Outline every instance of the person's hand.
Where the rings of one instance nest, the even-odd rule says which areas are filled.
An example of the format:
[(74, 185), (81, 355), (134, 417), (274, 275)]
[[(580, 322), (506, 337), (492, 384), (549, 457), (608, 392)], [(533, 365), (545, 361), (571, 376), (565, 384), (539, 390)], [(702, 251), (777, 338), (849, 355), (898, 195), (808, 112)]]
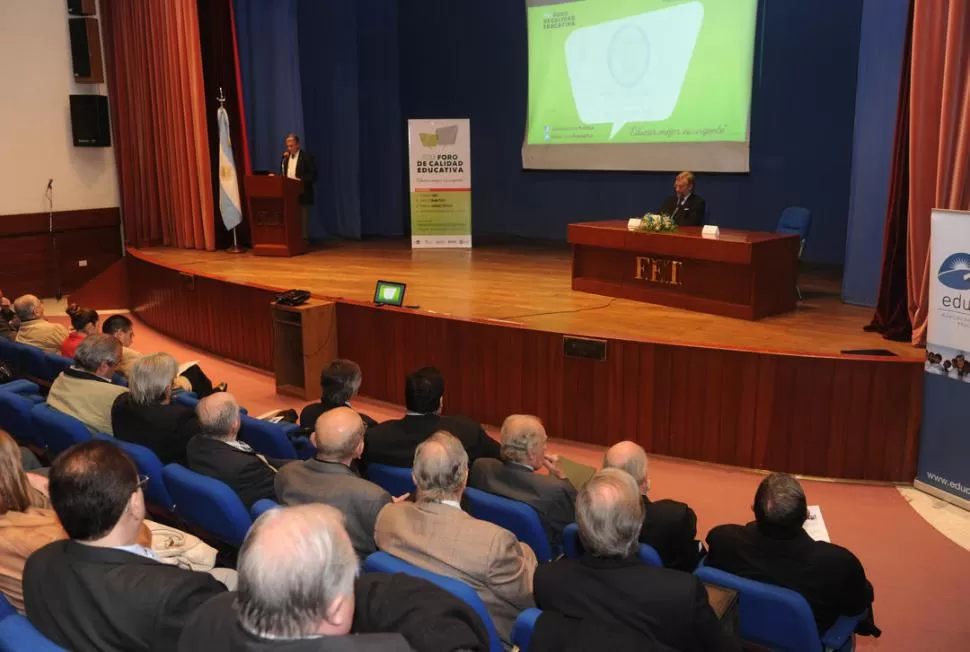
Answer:
[(49, 481), (47, 477), (38, 474), (27, 472), (26, 476), (29, 483), (32, 487), (45, 496), (49, 498)]
[(410, 492), (409, 492), (402, 495), (396, 497), (392, 497), (392, 502), (394, 503), (398, 503), (406, 501), (411, 496)]
[(1, 294), (0, 292), (0, 307), (10, 308), (11, 304), (11, 303), (9, 299)]
[(551, 454), (545, 454), (543, 462), (543, 467), (552, 475), (562, 480), (566, 480), (566, 474), (564, 473), (559, 465), (559, 455)]

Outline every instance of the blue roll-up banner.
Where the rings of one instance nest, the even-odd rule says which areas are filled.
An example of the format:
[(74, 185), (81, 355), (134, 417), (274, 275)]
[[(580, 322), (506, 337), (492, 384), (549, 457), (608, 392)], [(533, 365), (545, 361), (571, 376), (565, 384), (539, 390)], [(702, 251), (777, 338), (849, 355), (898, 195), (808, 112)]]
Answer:
[(970, 212), (934, 209), (931, 219), (931, 240), (929, 304), (922, 425), (916, 487), (966, 509), (970, 509), (970, 428), (967, 421), (967, 411), (970, 404)]

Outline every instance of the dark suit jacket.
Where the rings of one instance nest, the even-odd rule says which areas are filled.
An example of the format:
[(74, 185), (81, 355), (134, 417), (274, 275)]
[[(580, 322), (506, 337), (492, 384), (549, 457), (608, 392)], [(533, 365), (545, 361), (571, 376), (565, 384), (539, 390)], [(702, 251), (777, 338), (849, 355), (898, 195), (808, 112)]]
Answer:
[(358, 557), (364, 558), (378, 549), (374, 539), (375, 524), (378, 514), (384, 506), (392, 502), (391, 496), (379, 486), (358, 476), (353, 470), (341, 463), (325, 461), (315, 458), (286, 465), (277, 475), (275, 480), (276, 492), (279, 502), (288, 505), (312, 503), (324, 503), (339, 509), (344, 516), (346, 528)]
[[(300, 205), (314, 205), (315, 197), (314, 185), (317, 178), (317, 168), (315, 162), (314, 157), (305, 150), (300, 149), (296, 166), (296, 175), (303, 183), (303, 191), (298, 198)], [(283, 156), (281, 164), (281, 174), (286, 177), (289, 159), (288, 153)]]
[(4, 307), (0, 309), (0, 336), (8, 339), (12, 341), (15, 340), (17, 331), (19, 328), (19, 320), (12, 309)]
[(235, 593), (228, 593), (209, 601), (190, 618), (178, 642), (178, 652), (268, 652), (272, 651), (291, 652), (410, 652), (411, 648), (402, 635), (394, 633), (386, 634), (331, 636), (279, 640), (259, 638), (249, 633), (238, 624), (234, 605)]
[(535, 473), (526, 467), (517, 464), (491, 459), (483, 459), (474, 464), (469, 475), (468, 485), (477, 489), (529, 504), (537, 511), (554, 552), (561, 548), (562, 532), (567, 525), (575, 521), (575, 503), (577, 492), (570, 482), (552, 476)]
[(805, 597), (812, 609), (820, 632), (827, 630), (839, 616), (855, 616), (870, 607), (874, 597), (873, 588), (867, 579), (863, 567), (854, 554), (842, 547), (826, 542), (816, 542), (801, 528), (794, 537), (786, 539), (768, 537), (762, 533), (754, 521), (745, 525), (721, 525), (711, 530), (707, 537), (709, 551), (704, 564), (750, 579), (785, 587), (798, 592)]
[(87, 546), (73, 541), (64, 540), (51, 543), (37, 551), (28, 559), (24, 571), (24, 596), (27, 617), (44, 635), (62, 647), (80, 651), (175, 650), (182, 629), (189, 616), (210, 598), (225, 592), (225, 587), (209, 574), (185, 570), (125, 551)]
[(198, 473), (220, 480), (229, 486), (240, 498), (248, 510), (255, 502), (261, 499), (276, 500), (275, 482), (277, 470), (290, 460), (267, 459), (269, 466), (254, 453), (241, 451), (217, 439), (200, 435), (191, 439), (187, 447), (187, 457), (189, 468)]
[(631, 630), (641, 636), (683, 652), (741, 651), (740, 645), (724, 634), (711, 607), (703, 584), (693, 575), (670, 569), (650, 567), (635, 559), (602, 559), (587, 555), (577, 559), (562, 559), (538, 567), (534, 577), (535, 602), (541, 610), (555, 612), (575, 621), (593, 620), (609, 627)]
[(499, 458), (500, 444), (488, 436), (479, 424), (466, 417), (458, 416), (442, 416), (434, 414), (408, 415), (402, 419), (383, 422), (367, 430), (365, 437), (365, 448), (362, 460), (364, 464), (375, 463), (408, 468), (412, 467), (415, 448), (437, 430), (445, 430), (460, 440), (468, 454), (470, 465), (477, 459), (485, 457)]
[(704, 199), (692, 192), (687, 198), (683, 205), (678, 207), (678, 197), (676, 193), (666, 198), (660, 210), (660, 213), (672, 215), (676, 224), (683, 226), (700, 226), (704, 225), (704, 219), (706, 208), (706, 203)]
[(529, 646), (529, 652), (589, 652), (595, 650), (602, 650), (612, 652), (679, 652), (657, 641), (651, 636), (645, 636), (631, 629), (618, 627), (610, 623), (591, 618), (585, 618), (580, 620), (568, 618), (554, 611), (545, 611), (538, 617)]
[(696, 516), (693, 510), (684, 503), (668, 499), (651, 502), (645, 495), (642, 499), (645, 510), (644, 524), (642, 528), (639, 540), (656, 549), (666, 567), (691, 572), (695, 569), (700, 558), (700, 546), (696, 538)]
[(186, 448), (191, 438), (198, 433), (199, 425), (194, 408), (178, 404), (144, 406), (136, 404), (132, 399), (131, 394), (126, 392), (117, 398), (112, 407), (111, 416), (114, 435), (117, 439), (145, 446), (155, 453), (163, 464), (173, 463), (186, 464)]
[[(338, 407), (350, 407), (353, 409), (351, 405), (343, 403), (334, 403), (322, 400), (319, 402), (309, 404), (302, 409), (300, 416), (300, 426), (306, 429), (313, 430), (317, 419), (325, 412)], [(358, 411), (358, 413), (368, 428), (377, 425), (376, 421), (368, 415)]]

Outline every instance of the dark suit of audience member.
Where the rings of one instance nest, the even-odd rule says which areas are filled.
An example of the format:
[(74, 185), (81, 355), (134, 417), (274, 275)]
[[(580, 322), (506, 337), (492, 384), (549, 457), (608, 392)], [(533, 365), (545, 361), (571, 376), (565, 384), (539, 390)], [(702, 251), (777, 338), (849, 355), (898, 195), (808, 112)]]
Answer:
[[(321, 399), (318, 403), (312, 403), (304, 407), (300, 415), (300, 426), (307, 430), (313, 430), (317, 420), (321, 414), (338, 407), (354, 407), (349, 403), (358, 393), (363, 380), (360, 368), (355, 362), (345, 359), (336, 359), (323, 369), (320, 377), (322, 392)], [(367, 427), (375, 426), (377, 422), (369, 416), (358, 412)]]
[(588, 652), (592, 650), (607, 650), (611, 652), (680, 652), (657, 641), (651, 636), (646, 636), (626, 627), (618, 627), (607, 622), (591, 618), (572, 619), (552, 611), (544, 611), (537, 620), (529, 646), (529, 652)]
[[(8, 301), (7, 305), (0, 306), (0, 337), (14, 341), (16, 338), (20, 323), (15, 313), (10, 306)], [(5, 300), (0, 292), (0, 299)]]
[[(705, 560), (705, 565), (753, 580), (789, 588), (801, 594), (811, 606), (819, 631), (823, 632), (832, 626), (839, 616), (856, 616), (871, 607), (874, 597), (873, 587), (867, 579), (862, 564), (854, 554), (840, 546), (812, 539), (803, 528), (807, 515), (807, 501), (801, 485), (791, 475), (775, 473), (764, 479), (756, 492), (754, 507), (756, 521), (743, 525), (721, 525), (711, 530), (707, 538), (709, 552)], [(856, 628), (858, 634), (878, 636), (880, 632), (869, 617)]]
[(410, 468), (413, 463), (414, 452), (418, 445), (436, 431), (444, 430), (459, 439), (468, 454), (470, 462), (480, 458), (499, 458), (500, 445), (487, 435), (481, 425), (466, 417), (458, 416), (441, 416), (444, 392), (444, 379), (435, 368), (421, 368), (407, 377), (405, 384), (405, 400), (408, 413), (403, 419), (386, 421), (368, 429), (362, 461), (366, 464), (374, 463)]
[(187, 618), (208, 600), (226, 590), (211, 574), (191, 571), (157, 561), (152, 551), (138, 544), (144, 522), (145, 506), (141, 480), (132, 461), (115, 445), (105, 441), (93, 440), (75, 445), (57, 457), (51, 467), (49, 483), (51, 503), (70, 540), (53, 541), (30, 556), (24, 568), (23, 589), (27, 617), (40, 632), (59, 645), (72, 650), (129, 651), (174, 650)]
[(576, 512), (579, 535), (586, 549), (584, 557), (571, 559), (563, 558), (537, 568), (534, 578), (534, 589), (537, 608), (606, 632), (625, 630), (638, 636), (683, 652), (740, 651), (740, 646), (724, 634), (710, 605), (704, 585), (694, 575), (670, 569), (650, 567), (634, 557), (644, 513), (638, 488), (631, 474), (616, 468), (608, 468), (597, 472), (582, 488), (577, 497)]
[(236, 439), (241, 425), (239, 406), (233, 395), (227, 392), (210, 394), (199, 402), (196, 408), (200, 434), (189, 441), (187, 449), (187, 461), (191, 470), (224, 482), (238, 495), (248, 510), (257, 501), (263, 499), (276, 500), (275, 483), (277, 471), (290, 460), (278, 460), (258, 454), (247, 444)]
[(696, 568), (701, 556), (701, 547), (696, 539), (696, 513), (685, 503), (669, 499), (652, 501), (646, 496), (642, 496), (645, 513), (644, 524), (639, 538), (640, 542), (647, 544), (656, 549), (666, 567), (691, 572)]
[(186, 450), (188, 443), (200, 430), (194, 408), (175, 403), (165, 404), (142, 405), (135, 403), (130, 392), (120, 395), (114, 402), (111, 413), (114, 436), (120, 440), (144, 446), (152, 450), (156, 454), (163, 465), (170, 463), (186, 464)]

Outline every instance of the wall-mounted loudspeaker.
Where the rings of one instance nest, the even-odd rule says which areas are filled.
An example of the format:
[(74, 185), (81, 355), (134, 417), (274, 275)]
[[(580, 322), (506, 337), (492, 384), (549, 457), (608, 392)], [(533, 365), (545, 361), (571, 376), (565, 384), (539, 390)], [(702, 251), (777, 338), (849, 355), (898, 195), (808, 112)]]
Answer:
[(107, 97), (100, 95), (70, 95), (70, 102), (71, 119), (74, 145), (80, 147), (107, 147), (111, 145)]
[(96, 18), (70, 18), (69, 27), (74, 78), (77, 83), (103, 83), (104, 81), (98, 22)]
[(96, 12), (96, 4), (95, 0), (67, 0), (67, 6), (68, 14), (75, 16), (93, 16)]

